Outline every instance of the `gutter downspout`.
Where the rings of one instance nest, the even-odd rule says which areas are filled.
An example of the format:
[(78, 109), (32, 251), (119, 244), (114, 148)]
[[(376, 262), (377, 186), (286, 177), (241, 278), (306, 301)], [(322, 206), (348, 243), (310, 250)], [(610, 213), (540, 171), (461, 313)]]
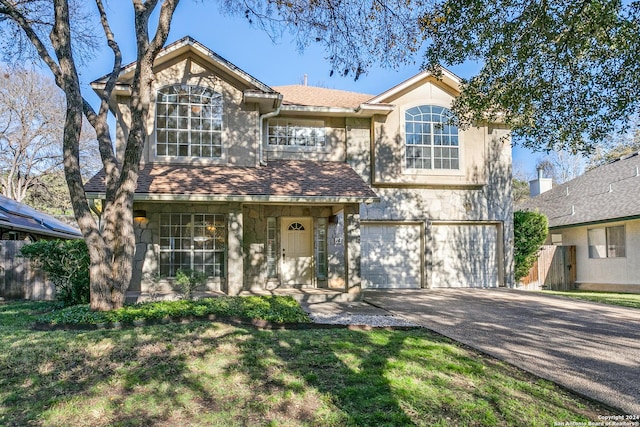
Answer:
[(282, 104), (280, 102), (276, 110), (272, 112), (263, 114), (259, 116), (258, 128), (259, 142), (259, 153), (258, 157), (259, 161), (259, 166), (266, 166), (266, 162), (264, 161), (263, 150), (263, 123), (265, 118), (270, 118), (279, 115), (281, 108)]

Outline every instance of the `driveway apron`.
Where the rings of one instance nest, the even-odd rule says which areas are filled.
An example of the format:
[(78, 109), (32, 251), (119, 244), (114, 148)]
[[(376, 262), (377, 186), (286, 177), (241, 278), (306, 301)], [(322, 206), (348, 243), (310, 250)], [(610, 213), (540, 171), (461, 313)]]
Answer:
[(506, 289), (441, 289), (397, 290), (365, 290), (364, 300), (436, 332), (524, 369), (538, 376), (552, 381), (583, 395), (604, 403), (629, 415), (640, 415), (640, 310), (588, 302), (536, 293)]

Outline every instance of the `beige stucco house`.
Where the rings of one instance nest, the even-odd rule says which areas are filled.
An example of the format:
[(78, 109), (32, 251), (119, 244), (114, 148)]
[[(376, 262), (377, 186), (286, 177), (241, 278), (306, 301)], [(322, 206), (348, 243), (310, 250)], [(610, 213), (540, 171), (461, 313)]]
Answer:
[(636, 152), (612, 162), (593, 169), (570, 181), (556, 186), (545, 192), (522, 203), (517, 209), (541, 211), (549, 218), (549, 244), (572, 246), (576, 246), (576, 286), (582, 290), (632, 292), (640, 293), (640, 204), (637, 199), (640, 194), (640, 154)]
[[(148, 275), (159, 274), (168, 288), (178, 269), (195, 269), (207, 272), (209, 289), (234, 294), (249, 290), (288, 287), (328, 288), (352, 292), (367, 288), (495, 287), (513, 285), (512, 262), (511, 151), (508, 130), (497, 124), (482, 124), (464, 131), (446, 123), (451, 102), (459, 94), (460, 80), (445, 69), (440, 81), (425, 71), (377, 96), (301, 85), (269, 87), (189, 37), (165, 47), (156, 60), (155, 98), (148, 125), (148, 139), (135, 198), (137, 241), (135, 276), (130, 290), (145, 293), (149, 288)], [(121, 155), (131, 119), (127, 106), (133, 66), (123, 68), (111, 107), (117, 119), (117, 152)], [(91, 199), (104, 198), (103, 174), (98, 174), (85, 185)], [(99, 89), (105, 82), (97, 79), (92, 85)]]

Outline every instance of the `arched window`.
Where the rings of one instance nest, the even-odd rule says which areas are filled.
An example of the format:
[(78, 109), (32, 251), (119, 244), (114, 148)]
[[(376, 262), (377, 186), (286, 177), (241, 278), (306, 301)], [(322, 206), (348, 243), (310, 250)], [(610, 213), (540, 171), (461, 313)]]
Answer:
[(452, 113), (446, 108), (437, 106), (423, 105), (406, 110), (405, 117), (406, 167), (410, 169), (459, 169), (459, 146), (458, 127), (448, 123)]
[(156, 155), (162, 156), (199, 157), (218, 158), (222, 156), (222, 112), (223, 104), (222, 95), (208, 88), (186, 85), (174, 85), (160, 89), (157, 94), (156, 109)]
[(304, 225), (301, 224), (297, 222), (293, 222), (295, 223), (291, 223), (288, 228), (289, 231), (304, 231), (305, 229)]

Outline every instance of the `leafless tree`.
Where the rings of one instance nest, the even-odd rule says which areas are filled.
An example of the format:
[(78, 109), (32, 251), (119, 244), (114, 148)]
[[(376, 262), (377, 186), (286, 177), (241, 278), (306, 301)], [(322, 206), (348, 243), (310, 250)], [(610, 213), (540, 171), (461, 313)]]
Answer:
[[(30, 190), (36, 186), (42, 187), (49, 176), (62, 171), (62, 153), (60, 145), (65, 117), (65, 101), (64, 96), (52, 80), (37, 71), (20, 68), (0, 67), (0, 191), (4, 196), (22, 202), (26, 199)], [(84, 177), (100, 168), (95, 161), (97, 154), (94, 132), (86, 122), (80, 141), (81, 150), (85, 156), (83, 164), (85, 170)], [(59, 200), (51, 200), (57, 205), (70, 203)]]
[[(15, 38), (12, 44), (0, 43), (4, 54), (19, 54), (15, 46), (29, 47), (28, 52), (35, 52), (51, 71), (57, 84), (64, 92), (66, 99), (65, 121), (62, 142), (65, 175), (75, 216), (89, 249), (91, 289), (91, 307), (95, 310), (107, 310), (122, 306), (132, 273), (135, 240), (132, 209), (141, 156), (146, 136), (145, 128), (151, 96), (154, 60), (166, 41), (173, 15), (179, 0), (133, 0), (136, 41), (136, 67), (130, 87), (132, 124), (127, 141), (123, 161), (119, 162), (115, 155), (107, 121), (109, 102), (122, 66), (122, 54), (111, 28), (102, 0), (96, 0), (94, 11), (109, 47), (113, 53), (113, 66), (107, 77), (107, 83), (100, 93), (100, 105), (97, 112), (83, 96), (78, 75), (78, 58), (91, 49), (95, 32), (87, 30), (98, 24), (87, 11), (88, 3), (70, 0), (0, 0), (0, 36), (10, 34)], [(80, 156), (80, 138), (84, 115), (96, 132), (102, 162), (106, 175), (106, 195), (102, 217), (102, 227), (99, 227), (91, 213), (83, 186)], [(158, 8), (157, 21), (153, 24), (155, 31), (151, 38), (149, 31), (151, 14)]]
[(574, 153), (564, 150), (550, 151), (545, 157), (537, 162), (536, 169), (542, 168), (544, 173), (545, 177), (553, 179), (554, 183), (560, 184), (571, 180), (581, 175), (585, 169), (585, 157), (579, 153)]

